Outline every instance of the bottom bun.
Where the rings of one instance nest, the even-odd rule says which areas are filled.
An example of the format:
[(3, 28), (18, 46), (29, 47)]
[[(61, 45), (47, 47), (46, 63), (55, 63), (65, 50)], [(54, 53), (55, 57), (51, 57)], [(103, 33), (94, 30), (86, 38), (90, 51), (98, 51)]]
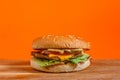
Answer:
[(39, 64), (33, 59), (32, 58), (30, 63), (33, 68), (40, 71), (49, 72), (70, 72), (82, 70), (86, 68), (90, 65), (90, 59), (89, 59), (83, 63), (80, 63), (76, 65), (76, 64), (69, 63), (65, 64), (51, 65), (53, 66), (43, 67), (39, 66)]

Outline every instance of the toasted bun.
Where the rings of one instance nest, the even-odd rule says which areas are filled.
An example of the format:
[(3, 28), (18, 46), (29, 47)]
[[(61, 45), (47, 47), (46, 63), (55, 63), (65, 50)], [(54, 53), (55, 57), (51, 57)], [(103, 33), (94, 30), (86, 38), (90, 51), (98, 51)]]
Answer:
[(86, 68), (90, 65), (90, 60), (89, 59), (83, 63), (78, 63), (80, 64), (75, 65), (71, 63), (65, 64), (55, 65), (47, 67), (43, 67), (39, 66), (37, 62), (33, 59), (31, 59), (31, 66), (35, 69), (40, 71), (49, 72), (70, 72), (82, 70)]
[(47, 36), (43, 36), (38, 38), (33, 41), (32, 49), (33, 48), (34, 49), (49, 48), (76, 48), (89, 49), (90, 47), (89, 43), (87, 42), (86, 42), (78, 37), (76, 37), (72, 35), (62, 36), (48, 35)]

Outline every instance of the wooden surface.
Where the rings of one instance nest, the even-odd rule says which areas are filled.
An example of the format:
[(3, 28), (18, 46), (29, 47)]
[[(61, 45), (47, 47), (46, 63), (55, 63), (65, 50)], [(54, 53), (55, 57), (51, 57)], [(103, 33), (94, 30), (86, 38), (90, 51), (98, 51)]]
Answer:
[(0, 60), (0, 80), (120, 80), (120, 60), (94, 60), (92, 61), (92, 65), (88, 68), (84, 70), (76, 72), (66, 73), (49, 73), (39, 72), (31, 68), (28, 61), (10, 61)]

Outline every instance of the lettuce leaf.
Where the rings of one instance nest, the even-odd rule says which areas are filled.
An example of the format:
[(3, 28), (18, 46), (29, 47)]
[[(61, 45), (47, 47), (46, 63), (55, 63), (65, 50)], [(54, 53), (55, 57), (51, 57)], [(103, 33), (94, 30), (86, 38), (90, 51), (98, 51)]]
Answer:
[(68, 61), (73, 62), (71, 63), (78, 64), (79, 62), (83, 62), (87, 60), (89, 56), (89, 55), (84, 53), (82, 56), (77, 56), (79, 57), (69, 59)]
[(32, 58), (39, 64), (39, 66), (43, 67), (52, 65), (60, 63), (60, 61), (56, 60), (51, 60), (39, 58), (40, 59), (36, 58)]

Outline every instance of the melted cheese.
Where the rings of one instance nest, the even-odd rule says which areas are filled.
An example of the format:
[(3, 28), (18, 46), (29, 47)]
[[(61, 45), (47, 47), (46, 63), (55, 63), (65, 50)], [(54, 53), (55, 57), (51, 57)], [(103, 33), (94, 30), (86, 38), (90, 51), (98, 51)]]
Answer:
[(70, 55), (61, 55), (53, 54), (49, 54), (49, 57), (53, 57), (57, 56), (58, 57), (63, 61), (68, 59), (72, 57), (71, 53)]

